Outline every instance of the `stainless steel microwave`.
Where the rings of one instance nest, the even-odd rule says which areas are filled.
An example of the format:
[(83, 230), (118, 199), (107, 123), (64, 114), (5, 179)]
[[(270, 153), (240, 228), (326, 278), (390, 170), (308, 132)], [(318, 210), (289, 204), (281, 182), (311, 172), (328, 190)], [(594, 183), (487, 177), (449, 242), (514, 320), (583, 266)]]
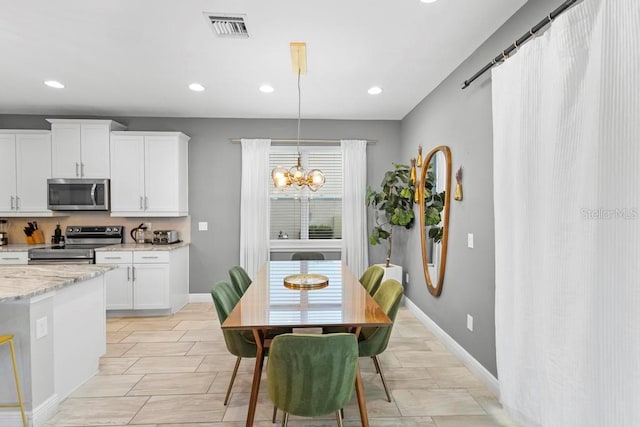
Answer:
[(48, 209), (59, 211), (108, 211), (110, 208), (110, 192), (109, 179), (76, 179), (56, 178), (47, 180)]

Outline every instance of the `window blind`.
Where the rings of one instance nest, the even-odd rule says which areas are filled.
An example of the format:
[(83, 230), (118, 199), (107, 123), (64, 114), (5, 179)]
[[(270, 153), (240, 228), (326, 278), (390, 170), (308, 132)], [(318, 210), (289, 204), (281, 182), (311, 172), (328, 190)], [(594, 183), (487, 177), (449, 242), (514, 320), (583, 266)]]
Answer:
[[(271, 186), (270, 194), (271, 208), (271, 220), (270, 239), (277, 239), (286, 235), (289, 240), (326, 239), (341, 239), (342, 219), (342, 157), (339, 148), (329, 150), (325, 147), (319, 148), (305, 147), (300, 150), (302, 157), (302, 164), (305, 170), (319, 169), (325, 174), (325, 185), (316, 192), (312, 192), (306, 186), (301, 189), (294, 185), (283, 190)], [(293, 167), (297, 161), (297, 152), (295, 147), (291, 147), (291, 151), (271, 151), (270, 156), (270, 170), (278, 166), (289, 168)]]

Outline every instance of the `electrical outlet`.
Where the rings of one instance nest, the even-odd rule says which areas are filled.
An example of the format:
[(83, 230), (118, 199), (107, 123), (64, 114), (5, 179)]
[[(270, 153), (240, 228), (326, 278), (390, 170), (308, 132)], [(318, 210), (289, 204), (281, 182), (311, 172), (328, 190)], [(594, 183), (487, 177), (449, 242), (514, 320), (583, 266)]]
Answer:
[(468, 239), (467, 244), (468, 248), (474, 248), (474, 236), (472, 233), (468, 233), (467, 238), (468, 236)]
[(208, 222), (199, 222), (198, 225), (198, 230), (201, 231), (208, 231)]
[(36, 320), (36, 339), (39, 339), (45, 337), (48, 333), (48, 321), (47, 317), (43, 317)]
[(469, 331), (473, 331), (473, 317), (469, 314), (467, 314), (467, 328)]

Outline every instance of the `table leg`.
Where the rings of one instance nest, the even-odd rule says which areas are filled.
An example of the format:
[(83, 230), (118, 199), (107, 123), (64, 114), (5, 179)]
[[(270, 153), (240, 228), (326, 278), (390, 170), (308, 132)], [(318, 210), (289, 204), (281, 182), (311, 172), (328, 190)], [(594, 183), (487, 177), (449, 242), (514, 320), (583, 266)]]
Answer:
[(356, 376), (355, 385), (356, 393), (359, 409), (361, 420), (361, 425), (364, 427), (369, 427), (368, 417), (366, 408), (366, 404), (364, 391), (363, 384), (360, 371), (359, 364), (358, 364), (356, 372)]
[(264, 334), (261, 334), (258, 329), (254, 329), (253, 332), (254, 337), (257, 347), (256, 359), (249, 404), (247, 416), (246, 427), (253, 427), (259, 391), (264, 359)]

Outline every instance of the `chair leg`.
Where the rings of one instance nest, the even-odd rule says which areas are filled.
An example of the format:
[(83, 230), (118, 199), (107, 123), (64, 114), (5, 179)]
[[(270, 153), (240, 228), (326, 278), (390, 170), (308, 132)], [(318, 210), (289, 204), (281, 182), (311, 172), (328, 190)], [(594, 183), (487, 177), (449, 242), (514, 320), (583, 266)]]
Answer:
[(224, 402), (225, 407), (227, 405), (230, 397), (230, 395), (236, 376), (242, 358), (241, 357), (237, 357), (237, 358), (230, 382), (228, 388)]
[(376, 356), (372, 356), (371, 359), (373, 360), (376, 371), (376, 374), (379, 374), (380, 372), (378, 364), (376, 360)]
[(336, 411), (336, 416), (338, 427), (343, 427), (341, 412), (342, 412), (342, 409), (338, 411)]
[(287, 412), (283, 412), (282, 425), (282, 427), (287, 427), (288, 425), (288, 418), (289, 414)]
[(377, 370), (380, 375), (386, 395), (389, 402), (391, 402), (391, 398), (390, 395), (385, 379), (382, 369), (380, 365), (377, 355), (372, 357)]
[(16, 388), (18, 399), (18, 403), (20, 408), (23, 425), (25, 427), (27, 427), (27, 423), (24, 411), (24, 407), (22, 399), (21, 391), (16, 360), (14, 345), (13, 340), (9, 341), (11, 351), (15, 382), (16, 384)]
[(276, 423), (277, 414), (277, 410), (278, 410), (276, 406), (274, 406), (273, 411), (272, 419), (272, 423)]

